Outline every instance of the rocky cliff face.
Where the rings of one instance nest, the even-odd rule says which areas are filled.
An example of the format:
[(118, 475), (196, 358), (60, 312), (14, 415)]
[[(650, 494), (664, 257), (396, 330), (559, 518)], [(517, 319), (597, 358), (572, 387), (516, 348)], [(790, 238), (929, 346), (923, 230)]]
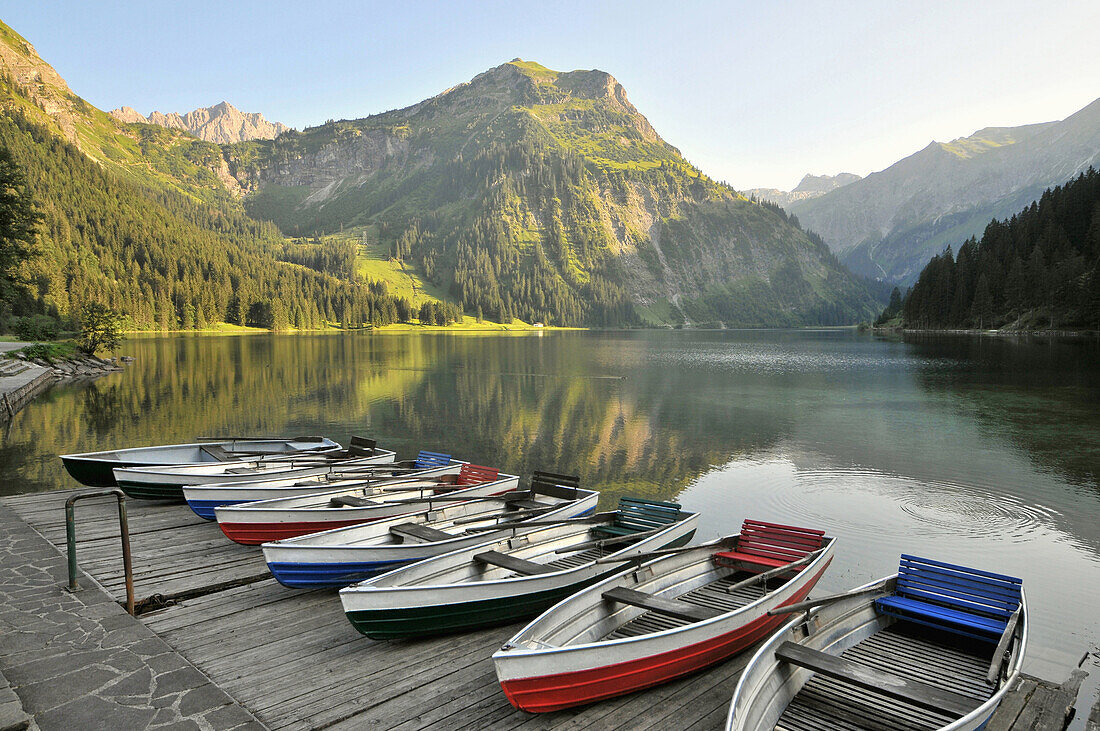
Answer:
[(851, 268), (860, 273), (892, 282), (911, 283), (929, 259), (950, 244), (956, 247), (970, 236), (980, 234), (992, 218), (1010, 216), (1037, 198), (1046, 188), (1061, 184), (1091, 166), (1100, 166), (1100, 99), (1063, 121), (1010, 128), (987, 128), (948, 143), (934, 143), (880, 172), (815, 198), (791, 201), (789, 209), (808, 228), (820, 234)]
[[(5, 107), (12, 106), (33, 119), (58, 129), (69, 142), (78, 143), (77, 124), (82, 114), (81, 106), (84, 102), (72, 93), (64, 79), (47, 63), (39, 55), (32, 45), (6, 25), (0, 22), (0, 68), (7, 79), (0, 79), (0, 84), (11, 87), (4, 96)], [(19, 97), (31, 101), (29, 106), (11, 104)]]
[(109, 112), (114, 118), (124, 123), (149, 123), (168, 128), (186, 131), (206, 141), (218, 144), (232, 144), (238, 142), (261, 139), (272, 139), (289, 129), (285, 124), (267, 121), (261, 113), (244, 113), (232, 105), (224, 101), (211, 107), (195, 109), (187, 114), (152, 112), (147, 118), (128, 106)]
[(860, 176), (850, 173), (840, 173), (834, 176), (806, 174), (797, 187), (790, 191), (784, 191), (772, 188), (758, 188), (746, 190), (744, 195), (753, 197), (758, 200), (767, 201), (787, 208), (796, 201), (800, 201), (818, 197), (830, 191), (859, 180)]

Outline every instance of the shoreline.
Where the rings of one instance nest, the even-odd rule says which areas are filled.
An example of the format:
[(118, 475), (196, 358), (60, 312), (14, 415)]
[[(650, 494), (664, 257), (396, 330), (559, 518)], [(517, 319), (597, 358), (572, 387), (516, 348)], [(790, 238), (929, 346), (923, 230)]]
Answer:
[(909, 328), (880, 328), (871, 327), (866, 331), (875, 334), (924, 335), (982, 336), (997, 337), (1046, 337), (1079, 339), (1088, 338), (1100, 338), (1100, 331), (1094, 330), (1013, 330), (987, 329), (931, 329)]

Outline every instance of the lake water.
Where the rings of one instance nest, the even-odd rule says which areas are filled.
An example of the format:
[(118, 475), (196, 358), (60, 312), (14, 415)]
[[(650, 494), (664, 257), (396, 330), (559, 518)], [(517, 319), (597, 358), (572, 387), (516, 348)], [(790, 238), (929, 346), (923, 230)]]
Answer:
[[(424, 447), (524, 475), (535, 469), (580, 474), (583, 486), (602, 489), (607, 507), (625, 493), (675, 500), (703, 513), (699, 540), (736, 532), (744, 517), (822, 528), (839, 539), (836, 559), (817, 592), (839, 591), (892, 572), (904, 551), (1023, 577), (1031, 611), (1031, 637), (1026, 670), (1059, 682), (1100, 639), (1100, 346), (1096, 341), (925, 336), (892, 341), (848, 331), (607, 332), (199, 336), (129, 340), (119, 352), (136, 356), (124, 372), (87, 384), (55, 388), (16, 416), (0, 448), (1, 494), (75, 487), (55, 456), (60, 453), (180, 441), (211, 435), (368, 435), (405, 457)], [(1078, 702), (1082, 708), (1095, 700), (1100, 660), (1095, 654), (1085, 664), (1092, 674)]]

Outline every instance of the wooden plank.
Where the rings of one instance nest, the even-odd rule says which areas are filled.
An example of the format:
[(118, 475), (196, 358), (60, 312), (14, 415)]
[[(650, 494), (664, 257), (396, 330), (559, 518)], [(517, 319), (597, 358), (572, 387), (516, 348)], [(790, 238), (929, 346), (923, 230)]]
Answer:
[(1087, 674), (1081, 670), (1074, 670), (1069, 679), (1060, 685), (1038, 680), (1034, 691), (1027, 700), (1026, 704), (1010, 728), (1014, 731), (1029, 731), (1033, 729), (1060, 731), (1065, 728), (1073, 713), (1077, 695), (1082, 681)]
[(680, 602), (673, 600), (623, 587), (616, 587), (608, 591), (603, 592), (601, 596), (606, 600), (632, 605), (649, 611), (692, 622), (696, 622), (722, 615), (722, 611), (699, 605)]
[(1085, 731), (1100, 731), (1100, 698), (1098, 698), (1097, 702), (1092, 708), (1091, 712), (1087, 721)]
[(940, 688), (906, 679), (896, 675), (876, 670), (865, 665), (814, 650), (788, 641), (781, 644), (775, 653), (778, 658), (820, 674), (840, 680), (933, 710), (943, 710), (954, 714), (958, 717), (964, 716), (979, 705), (972, 699)]
[(403, 523), (389, 527), (389, 532), (395, 535), (403, 537), (410, 537), (429, 542), (433, 542), (453, 539), (454, 535), (430, 527), (422, 524), (412, 523)]
[(489, 565), (500, 567), (524, 575), (534, 575), (554, 572), (554, 569), (545, 565), (511, 556), (497, 551), (488, 551), (473, 555), (475, 561)]

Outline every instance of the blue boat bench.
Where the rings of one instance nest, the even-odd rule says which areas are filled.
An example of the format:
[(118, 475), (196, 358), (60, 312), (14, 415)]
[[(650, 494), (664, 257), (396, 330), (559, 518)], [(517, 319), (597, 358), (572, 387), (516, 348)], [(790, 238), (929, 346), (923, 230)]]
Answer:
[(879, 612), (905, 620), (945, 630), (992, 643), (998, 642), (1012, 616), (1020, 606), (1022, 599), (1022, 579), (903, 554), (900, 562), (894, 595), (878, 599), (875, 603)]
[(447, 466), (452, 462), (452, 456), (448, 454), (438, 453), (424, 450), (421, 450), (413, 465), (418, 468), (427, 468)]

